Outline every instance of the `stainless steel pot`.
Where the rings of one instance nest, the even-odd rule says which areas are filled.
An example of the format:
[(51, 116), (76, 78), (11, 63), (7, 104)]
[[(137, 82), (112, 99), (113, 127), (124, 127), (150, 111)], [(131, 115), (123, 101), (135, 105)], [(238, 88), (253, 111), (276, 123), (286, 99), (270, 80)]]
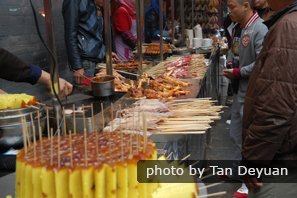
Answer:
[(33, 138), (33, 133), (30, 115), (32, 113), (34, 119), (33, 122), (35, 126), (36, 131), (36, 135), (37, 139), (39, 137), (38, 130), (38, 126), (37, 113), (40, 112), (41, 114), (41, 118), (40, 120), (42, 129), (45, 130), (46, 118), (44, 114), (44, 107), (40, 105), (38, 108), (34, 107), (30, 107), (18, 109), (10, 110), (1, 110), (0, 113), (0, 153), (2, 153), (10, 149), (11, 148), (19, 149), (19, 148), (23, 147), (22, 123), (21, 118), (24, 117), (26, 118), (26, 124), (28, 128), (28, 132), (31, 139)]
[(108, 76), (108, 75), (103, 77), (97, 78), (93, 78), (93, 80), (91, 84), (92, 86), (92, 91), (94, 96), (101, 97), (105, 97), (110, 96), (114, 94), (114, 79), (116, 79), (112, 76)]

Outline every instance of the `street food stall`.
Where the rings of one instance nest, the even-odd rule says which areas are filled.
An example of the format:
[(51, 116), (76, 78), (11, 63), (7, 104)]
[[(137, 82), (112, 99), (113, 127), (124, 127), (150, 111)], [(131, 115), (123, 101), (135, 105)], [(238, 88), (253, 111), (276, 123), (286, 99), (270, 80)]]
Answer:
[[(203, 160), (205, 156), (206, 140), (210, 129), (220, 117), (224, 107), (218, 106), (219, 84), (218, 62), (220, 55), (220, 44), (205, 40), (204, 49), (195, 48), (185, 45), (185, 21), (181, 21), (183, 39), (180, 48), (174, 46), (174, 43), (165, 43), (161, 27), (160, 43), (144, 44), (142, 40), (143, 1), (136, 0), (138, 32), (137, 59), (129, 62), (112, 64), (112, 36), (110, 22), (110, 1), (104, 1), (106, 61), (97, 65), (98, 72), (95, 77), (88, 79), (91, 86), (75, 86), (75, 92), (70, 96), (64, 99), (59, 98), (57, 89), (59, 85), (58, 80), (58, 69), (51, 1), (44, 1), (44, 11), (47, 36), (47, 43), (50, 54), (49, 62), (52, 84), (52, 96), (50, 100), (42, 101), (31, 95), (12, 95), (2, 96), (7, 103), (3, 104), (0, 109), (0, 149), (2, 162), (10, 161), (1, 166), (9, 165), (8, 170), (16, 170), (16, 174), (10, 175), (5, 178), (0, 178), (0, 183), (16, 183), (16, 187), (10, 186), (0, 193), (1, 197), (16, 193), (16, 197), (33, 197), (33, 194), (59, 198), (70, 194), (74, 197), (81, 197), (82, 193), (99, 197), (119, 197), (118, 193), (126, 193), (137, 198), (142, 193), (156, 197), (164, 197), (163, 189), (167, 192), (173, 191), (178, 194), (180, 190), (186, 197), (201, 196), (203, 191), (199, 191), (196, 185), (184, 184), (176, 191), (174, 184), (162, 185), (144, 184), (138, 183), (135, 177), (138, 160), (157, 160), (164, 155), (166, 159), (183, 160)], [(193, 152), (193, 141), (189, 140), (195, 140), (194, 144), (199, 144), (198, 151)], [(186, 54), (180, 53), (184, 47), (188, 48)], [(163, 27), (163, 18), (161, 17), (159, 26)], [(15, 107), (15, 101), (20, 101), (20, 105)], [(181, 4), (180, 10), (184, 10), (185, 5)], [(179, 195), (169, 194), (174, 198)], [(78, 185), (83, 183), (82, 188)], [(174, 10), (172, 18), (174, 20)]]

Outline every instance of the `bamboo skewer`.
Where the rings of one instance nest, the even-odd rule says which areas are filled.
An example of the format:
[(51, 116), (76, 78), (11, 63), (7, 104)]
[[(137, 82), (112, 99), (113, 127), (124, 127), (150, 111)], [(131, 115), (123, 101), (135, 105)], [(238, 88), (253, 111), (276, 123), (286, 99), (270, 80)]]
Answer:
[(49, 109), (46, 109), (46, 113), (47, 127), (47, 131), (48, 139), (50, 139), (50, 130), (49, 117)]
[(124, 147), (123, 143), (124, 145), (123, 140), (122, 123), (122, 111), (121, 113), (122, 109), (121, 111), (121, 105), (119, 105), (119, 110), (120, 114), (119, 112), (120, 126), (120, 132), (121, 146), (121, 159), (124, 160), (123, 155), (124, 155), (123, 150), (123, 145)]
[(143, 115), (143, 124), (144, 138), (144, 153), (146, 151), (147, 143), (147, 124), (146, 115), (144, 111), (142, 115)]
[(114, 112), (113, 114), (114, 110), (113, 103), (111, 103), (111, 132), (115, 131), (114, 130), (113, 125), (114, 116)]
[(69, 141), (70, 155), (70, 162), (72, 168), (73, 166), (73, 155), (72, 140), (72, 132), (73, 131), (69, 130)]
[(53, 128), (51, 128), (50, 131), (50, 147), (51, 145), (50, 154), (50, 163), (52, 167), (53, 163)]
[(38, 112), (38, 122), (39, 134), (40, 146), (41, 160), (42, 162), (43, 160), (43, 143), (42, 130), (40, 122), (40, 112)]
[(84, 129), (84, 147), (85, 161), (85, 167), (89, 166), (88, 165), (88, 155), (87, 140), (87, 132), (85, 127)]
[(34, 160), (35, 162), (37, 158), (36, 145), (36, 132), (34, 123), (33, 119), (33, 115), (34, 114), (30, 113), (31, 123), (33, 134), (33, 146), (34, 156)]
[(85, 111), (85, 107), (86, 106), (82, 105), (83, 117), (83, 128), (85, 131), (86, 127), (86, 122)]
[(103, 130), (105, 128), (105, 124), (104, 111), (104, 107), (102, 102), (101, 104), (101, 113), (102, 121), (102, 125), (103, 129), (102, 127)]
[(91, 105), (91, 115), (92, 129), (93, 133), (95, 130), (95, 124), (94, 115), (94, 111), (93, 102)]
[(73, 104), (73, 126), (74, 134), (76, 134), (76, 115), (75, 108), (75, 104)]
[(61, 148), (61, 132), (59, 128), (58, 129), (58, 168), (60, 168), (61, 164), (61, 154), (60, 156)]
[(198, 197), (201, 198), (206, 198), (219, 196), (227, 194), (227, 192), (225, 191), (221, 191), (223, 192), (219, 192), (206, 195), (200, 196)]
[(27, 155), (27, 150), (28, 152), (27, 147), (26, 132), (26, 131), (25, 127), (26, 129), (26, 118), (24, 116), (21, 118), (22, 124), (22, 128), (23, 142), (25, 153), (25, 158)]
[(63, 131), (66, 136), (67, 134), (66, 123), (66, 119), (65, 110), (63, 106)]

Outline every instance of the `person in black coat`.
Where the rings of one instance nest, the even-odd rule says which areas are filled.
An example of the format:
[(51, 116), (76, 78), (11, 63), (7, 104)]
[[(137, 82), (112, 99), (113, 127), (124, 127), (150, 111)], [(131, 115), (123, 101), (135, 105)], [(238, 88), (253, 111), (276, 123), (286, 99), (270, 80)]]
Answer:
[[(46, 86), (49, 91), (51, 87), (51, 83), (50, 74), (45, 71), (44, 71), (38, 66), (31, 64), (27, 64), (25, 63), (20, 59), (16, 56), (6, 50), (2, 48), (0, 48), (0, 78), (10, 81), (19, 82), (25, 82), (29, 83), (33, 85), (37, 83), (38, 83), (42, 84)], [(65, 96), (71, 94), (73, 88), (72, 84), (61, 78), (59, 79), (60, 87), (60, 94), (61, 96)], [(5, 93), (4, 91), (0, 90), (1, 93)]]

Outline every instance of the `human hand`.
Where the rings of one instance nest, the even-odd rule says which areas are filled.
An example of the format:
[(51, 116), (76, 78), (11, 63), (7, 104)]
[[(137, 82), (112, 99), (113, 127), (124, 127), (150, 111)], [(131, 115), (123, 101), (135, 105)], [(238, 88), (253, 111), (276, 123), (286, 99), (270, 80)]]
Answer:
[(59, 94), (62, 98), (63, 97), (67, 96), (71, 94), (73, 89), (73, 85), (67, 81), (61, 78), (59, 78), (59, 84), (60, 88), (59, 86), (60, 90)]
[(223, 71), (223, 75), (229, 79), (234, 79), (235, 78), (234, 74), (233, 69), (224, 69)]
[(115, 63), (119, 62), (119, 59), (116, 53), (112, 52), (112, 62)]
[(8, 94), (6, 92), (1, 89), (0, 90), (0, 94)]
[(82, 68), (73, 72), (74, 80), (77, 84), (82, 84), (82, 83), (84, 79), (84, 69)]
[(243, 177), (244, 182), (247, 186), (250, 191), (254, 191), (262, 187), (263, 185), (263, 183), (259, 181), (259, 179), (258, 178), (247, 175)]
[[(72, 93), (73, 85), (68, 82), (65, 80), (61, 78), (59, 78), (59, 82), (60, 88), (59, 92), (62, 97), (66, 96)], [(45, 85), (48, 91), (50, 92), (52, 87), (51, 78), (49, 73), (42, 70), (42, 73), (38, 81), (38, 83)]]

